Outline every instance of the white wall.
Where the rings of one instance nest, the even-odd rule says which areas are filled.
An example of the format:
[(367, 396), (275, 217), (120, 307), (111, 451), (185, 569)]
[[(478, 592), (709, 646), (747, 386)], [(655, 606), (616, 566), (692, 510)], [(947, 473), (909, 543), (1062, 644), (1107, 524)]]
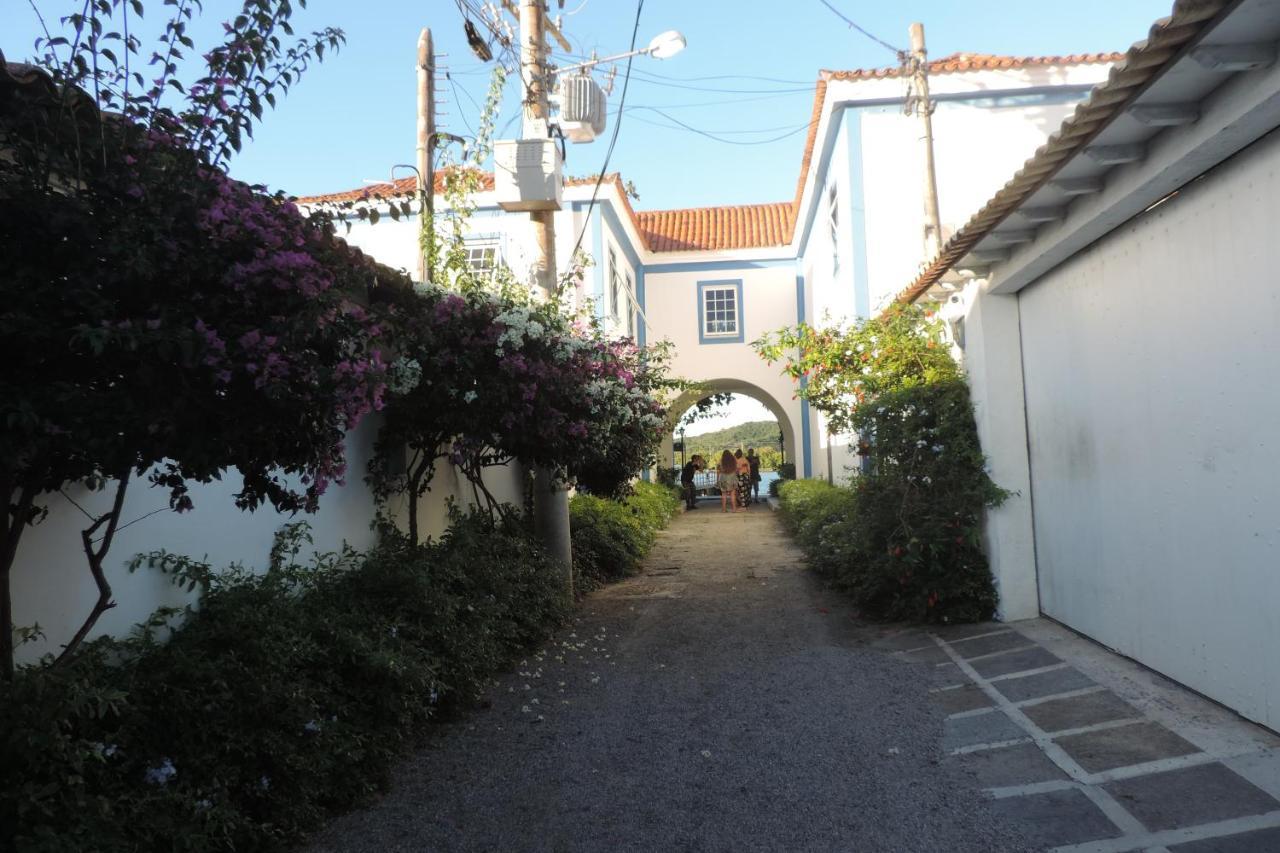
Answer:
[[(190, 493), (196, 509), (180, 514), (168, 510), (168, 491), (150, 487), (145, 477), (133, 480), (127, 489), (121, 524), (106, 561), (106, 572), (117, 606), (103, 613), (90, 637), (127, 634), (160, 606), (182, 606), (193, 600), (157, 571), (145, 568), (130, 574), (125, 565), (135, 554), (162, 550), (203, 560), (220, 569), (237, 562), (254, 569), (264, 569), (275, 534), (287, 522), (306, 521), (311, 525), (314, 544), (305, 554), (339, 550), (345, 543), (364, 551), (376, 544), (372, 525), (377, 507), (364, 479), (378, 429), (378, 417), (369, 417), (346, 439), (348, 473), (345, 486), (332, 485), (321, 499), (318, 513), (289, 516), (265, 507), (251, 513), (238, 510), (232, 500), (242, 481), (236, 472), (208, 485), (194, 485)], [(80, 531), (90, 523), (72, 501), (94, 515), (108, 511), (115, 491), (91, 492), (79, 485), (47, 497), (48, 518), (24, 532), (11, 578), (15, 627), (39, 625), (46, 639), (18, 647), (18, 663), (35, 661), (44, 653), (57, 653), (74, 634), (95, 603), (98, 595), (81, 548)], [(420, 538), (437, 537), (447, 529), (447, 500), (451, 498), (464, 508), (474, 503), (470, 487), (449, 464), (441, 464), (431, 491), (419, 503)], [(523, 501), (523, 471), (517, 464), (489, 471), (484, 481), (498, 500), (520, 506)], [(402, 499), (391, 501), (387, 511), (403, 530), (407, 502)]]
[(1275, 569), (1280, 546), (1280, 447), (1274, 430), (1280, 415), (1275, 376), (1280, 375), (1280, 297), (1274, 274), (1280, 266), (1280, 139), (1273, 134), (1019, 292), (1041, 602), (1045, 613), (1273, 728), (1280, 727), (1280, 667), (1273, 651), (1280, 646), (1280, 573)]

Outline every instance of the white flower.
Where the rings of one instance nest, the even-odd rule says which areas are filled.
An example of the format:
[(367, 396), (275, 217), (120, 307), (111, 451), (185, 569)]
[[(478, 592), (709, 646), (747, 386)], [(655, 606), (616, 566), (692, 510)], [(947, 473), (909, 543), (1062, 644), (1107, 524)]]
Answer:
[(208, 799), (200, 799), (195, 804), (197, 808), (202, 811), (210, 809), (212, 806), (212, 802)]
[(171, 759), (166, 757), (164, 758), (159, 766), (147, 768), (145, 775), (145, 781), (150, 784), (164, 785), (177, 775), (177, 771)]
[(474, 390), (469, 390), (464, 395), (464, 400), (466, 403), (470, 403), (477, 399), (478, 395)]
[(926, 485), (931, 484), (931, 479), (928, 475), (921, 477), (921, 482)]
[(936, 444), (932, 446), (933, 452), (938, 453), (942, 452), (944, 446), (940, 444)]
[(316, 720), (311, 720), (304, 725), (304, 731), (312, 733), (320, 732), (321, 727), (320, 723)]
[(259, 781), (259, 786), (262, 790), (266, 791), (270, 789), (271, 785), (271, 781), (269, 776), (263, 775)]

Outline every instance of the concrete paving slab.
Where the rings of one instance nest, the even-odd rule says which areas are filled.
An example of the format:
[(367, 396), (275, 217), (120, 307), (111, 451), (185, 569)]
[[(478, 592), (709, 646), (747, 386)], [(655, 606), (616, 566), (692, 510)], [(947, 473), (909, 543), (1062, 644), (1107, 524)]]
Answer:
[(1096, 686), (1095, 682), (1080, 672), (1072, 668), (1063, 669), (1012, 679), (997, 681), (993, 686), (1010, 701), (1019, 702)]
[[(1224, 760), (1225, 765), (1272, 796), (1280, 800), (1280, 749), (1270, 749)], [(1280, 845), (1275, 849), (1280, 850)]]
[(949, 759), (973, 774), (978, 784), (985, 788), (1003, 788), (1068, 779), (1067, 774), (1047, 757), (1037, 744), (1029, 743), (957, 755)]
[(927, 680), (930, 687), (935, 689), (947, 687), (968, 685), (972, 683), (968, 677), (953, 663), (930, 667), (927, 671)]
[(1143, 716), (1138, 710), (1109, 691), (1100, 691), (1083, 695), (1053, 700), (1022, 708), (1023, 713), (1048, 734), (1128, 718), (1139, 718)]
[(996, 812), (1006, 819), (1018, 823), (1031, 842), (1039, 849), (1082, 843), (1117, 837), (1123, 834), (1084, 793), (1074, 788), (1033, 795), (1013, 797), (994, 801), (993, 806)]
[(891, 634), (879, 638), (871, 642), (872, 647), (889, 651), (904, 651), (930, 647), (934, 645), (933, 639), (925, 633), (916, 631), (906, 631)]
[(942, 691), (931, 695), (932, 700), (947, 714), (953, 714), (985, 708), (993, 707), (993, 702), (982, 690), (975, 685), (969, 685), (958, 689)]
[(1044, 649), (1038, 647), (1030, 649), (1003, 654), (975, 661), (971, 664), (976, 672), (985, 678), (989, 678), (1054, 665), (1062, 662), (1061, 659)]
[(1149, 829), (1155, 831), (1180, 828), (1280, 810), (1280, 802), (1221, 764), (1213, 763), (1112, 782), (1101, 786)]
[(1267, 828), (1223, 837), (1208, 839), (1171, 846), (1167, 848), (1171, 853), (1275, 853), (1280, 850), (1280, 828)]
[(989, 713), (968, 717), (949, 719), (944, 722), (943, 750), (953, 750), (983, 744), (994, 743), (1027, 737), (1026, 732), (1010, 720), (1003, 712), (995, 711)]
[(1150, 762), (1200, 752), (1197, 747), (1154, 721), (1068, 736), (1054, 739), (1082, 768), (1091, 773)]
[(917, 663), (932, 664), (947, 663), (952, 660), (943, 649), (934, 645), (933, 647), (903, 653), (902, 657), (907, 660)]
[(952, 643), (952, 649), (963, 658), (968, 659), (1027, 646), (1034, 644), (1022, 635), (1015, 632), (1010, 632), (995, 634), (959, 641)]

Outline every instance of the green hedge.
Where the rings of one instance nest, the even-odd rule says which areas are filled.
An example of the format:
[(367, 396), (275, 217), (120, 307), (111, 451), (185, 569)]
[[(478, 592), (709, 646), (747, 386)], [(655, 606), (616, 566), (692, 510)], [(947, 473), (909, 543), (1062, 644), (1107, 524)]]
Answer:
[(262, 576), (235, 567), (222, 574), (196, 561), (160, 553), (141, 559), (202, 590), (200, 604), (171, 635), (162, 612), (138, 638), (96, 641), (66, 669), (23, 668), (11, 685), (0, 684), (0, 849), (39, 853), (78, 850), (254, 851), (284, 849), (330, 816), (358, 804), (386, 785), (391, 762), (442, 709), (472, 700), (489, 677), (567, 618), (570, 609), (555, 569), (534, 544), (514, 528), (492, 529), (485, 518), (460, 518), (441, 542), (425, 547), (396, 542), (369, 553), (326, 555), (304, 566), (296, 562), (306, 527), (291, 527)]
[(634, 485), (634, 493), (622, 502), (585, 494), (574, 495), (570, 503), (570, 517), (575, 573), (575, 589), (581, 593), (588, 592), (604, 584), (634, 574), (651, 547), (658, 530), (664, 528), (679, 510), (679, 500), (676, 490), (665, 486), (641, 482)]
[(871, 472), (854, 478), (850, 487), (835, 487), (818, 481), (791, 481), (780, 486), (780, 499), (786, 523), (804, 549), (812, 566), (847, 592), (871, 617), (940, 622), (981, 621), (991, 617), (996, 603), (995, 589), (980, 540), (983, 511), (1002, 502), (1006, 494), (989, 479), (978, 441), (967, 385), (958, 378), (887, 392), (858, 410), (858, 434), (871, 437)]

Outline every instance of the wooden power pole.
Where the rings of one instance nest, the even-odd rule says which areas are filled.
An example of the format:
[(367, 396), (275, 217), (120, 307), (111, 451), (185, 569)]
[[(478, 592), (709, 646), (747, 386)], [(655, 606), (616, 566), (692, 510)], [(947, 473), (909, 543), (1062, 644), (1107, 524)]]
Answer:
[(433, 275), (426, 245), (421, 240), (427, 229), (434, 229), (434, 152), (436, 140), (434, 89), (435, 61), (431, 32), (429, 28), (422, 28), (417, 45), (417, 129), (416, 152), (417, 185), (419, 200), (419, 208), (423, 231), (420, 238), (418, 271), (420, 280), (425, 283), (432, 281)]
[(908, 102), (908, 111), (914, 110), (922, 119), (925, 157), (924, 204), (925, 221), (924, 238), (927, 261), (940, 253), (942, 246), (942, 232), (939, 206), (932, 125), (932, 115), (934, 107), (929, 90), (927, 56), (923, 23), (911, 23), (909, 30), (911, 46), (910, 60), (914, 97)]
[[(546, 30), (544, 0), (520, 0), (519, 13), (524, 138), (547, 139), (550, 111), (544, 34)], [(535, 531), (550, 556), (559, 561), (565, 572), (568, 590), (572, 591), (572, 554), (567, 490), (557, 480), (552, 468), (540, 467), (534, 472), (533, 503)], [(554, 210), (530, 211), (536, 246), (532, 269), (535, 283), (545, 299), (554, 300), (557, 296)]]

